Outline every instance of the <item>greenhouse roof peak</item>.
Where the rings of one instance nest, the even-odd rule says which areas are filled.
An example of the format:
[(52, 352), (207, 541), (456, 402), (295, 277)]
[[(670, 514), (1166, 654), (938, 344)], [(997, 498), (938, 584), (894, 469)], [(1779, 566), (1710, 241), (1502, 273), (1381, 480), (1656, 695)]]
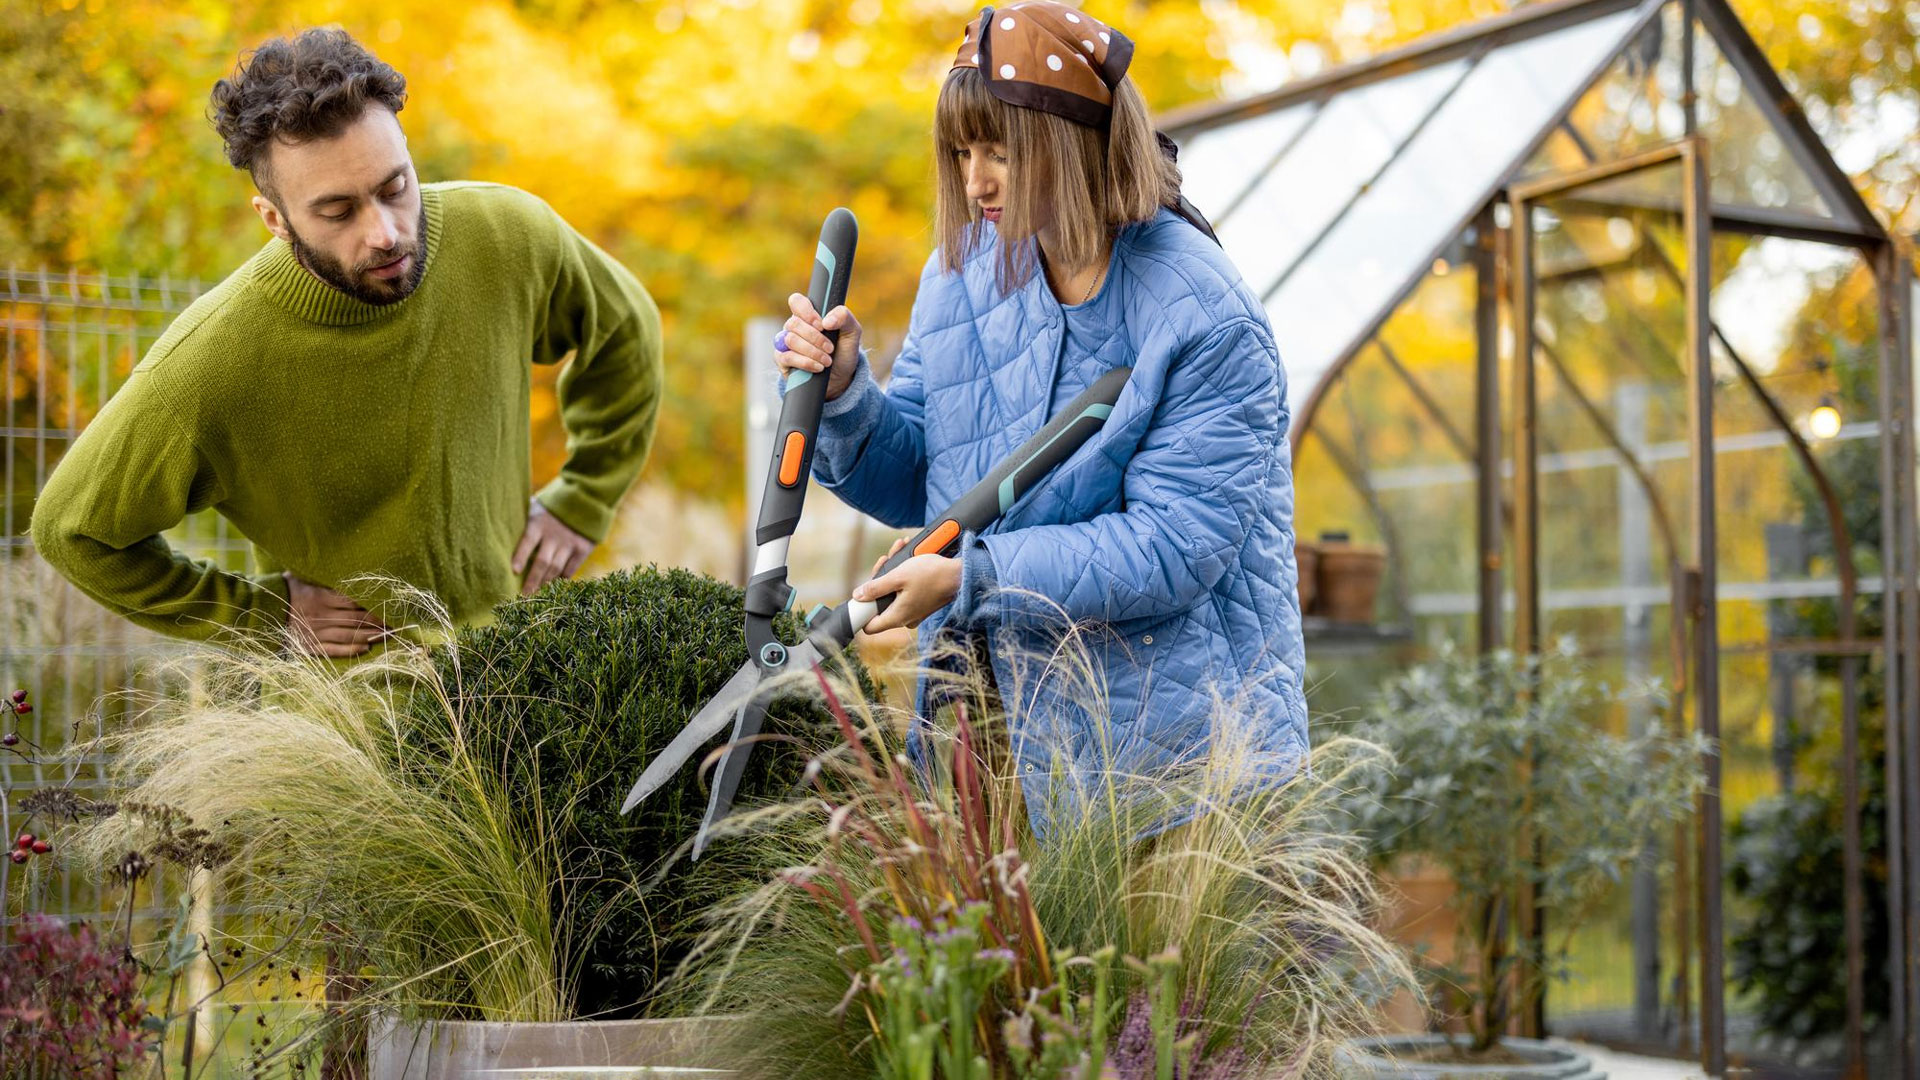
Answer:
[(1211, 217), (1225, 247), (1274, 324), (1296, 402), (1371, 338), (1432, 268), (1454, 250), (1477, 216), (1516, 178), (1618, 156), (1686, 135), (1680, 88), (1683, 51), (1694, 58), (1698, 128), (1729, 162), (1714, 175), (1714, 214), (1868, 242), (1885, 238), (1880, 227), (1725, 0), (1693, 0), (1698, 21), (1689, 29), (1679, 0), (1551, 0), (1442, 33), (1249, 99), (1191, 107), (1165, 116), (1161, 123), (1179, 143), (1187, 196)]

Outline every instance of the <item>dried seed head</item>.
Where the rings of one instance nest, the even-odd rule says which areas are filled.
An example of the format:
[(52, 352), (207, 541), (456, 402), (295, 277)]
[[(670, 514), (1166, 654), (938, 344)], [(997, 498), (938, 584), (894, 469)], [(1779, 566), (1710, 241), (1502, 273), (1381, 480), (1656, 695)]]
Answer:
[(56, 820), (78, 821), (84, 818), (108, 816), (116, 812), (115, 804), (99, 802), (85, 798), (67, 788), (47, 788), (26, 797), (21, 802), (21, 808), (29, 814), (40, 815)]
[(143, 853), (136, 850), (128, 852), (120, 861), (116, 868), (116, 873), (124, 882), (131, 883), (145, 877), (151, 865)]

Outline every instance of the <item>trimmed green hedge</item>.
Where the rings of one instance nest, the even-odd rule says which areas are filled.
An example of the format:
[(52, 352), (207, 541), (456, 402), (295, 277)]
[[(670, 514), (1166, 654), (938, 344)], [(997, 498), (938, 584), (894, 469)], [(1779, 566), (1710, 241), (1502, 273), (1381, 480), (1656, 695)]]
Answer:
[[(492, 626), (464, 631), (442, 661), (442, 674), (482, 760), (501, 763), (511, 797), (533, 823), (542, 812), (560, 850), (565, 881), (554, 901), (557, 916), (565, 917), (576, 1016), (638, 1016), (661, 976), (670, 974), (698, 929), (699, 906), (718, 893), (738, 890), (741, 875), (762, 872), (729, 858), (728, 844), (716, 845), (694, 866), (681, 853), (705, 810), (710, 776), (691, 763), (628, 818), (618, 808), (639, 772), (746, 660), (741, 589), (689, 571), (647, 568), (583, 582), (558, 582), (535, 597), (501, 606)], [(735, 804), (783, 796), (798, 782), (804, 762), (791, 746), (778, 742), (756, 746)], [(774, 703), (766, 730), (793, 732), (832, 722), (822, 706), (797, 697)], [(780, 635), (790, 642), (800, 637), (798, 620), (784, 615)], [(855, 660), (856, 673), (871, 694), (877, 692)]]

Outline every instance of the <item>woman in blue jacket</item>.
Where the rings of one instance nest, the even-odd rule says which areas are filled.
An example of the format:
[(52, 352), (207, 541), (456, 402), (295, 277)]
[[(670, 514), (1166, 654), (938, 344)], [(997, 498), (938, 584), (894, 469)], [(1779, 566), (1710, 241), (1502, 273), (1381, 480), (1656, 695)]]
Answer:
[[(778, 366), (830, 374), (814, 474), (850, 505), (894, 527), (918, 527), (969, 488), (1105, 370), (1130, 364), (1135, 370), (1102, 431), (985, 532), (965, 535), (958, 557), (919, 556), (856, 592), (856, 599), (899, 593), (868, 631), (918, 625), (923, 651), (945, 634), (983, 638), (1008, 709), (1008, 741), (1034, 830), (1044, 837), (1051, 815), (1071, 809), (1079, 786), (1054, 782), (1114, 769), (1141, 776), (1206, 754), (1221, 701), (1252, 723), (1251, 746), (1272, 775), (1291, 775), (1307, 754), (1284, 373), (1261, 305), (1179, 192), (1179, 172), (1155, 138), (1141, 94), (1126, 75), (1133, 44), (1117, 30), (1061, 3), (1027, 2), (985, 11), (967, 30), (935, 111), (937, 249), (924, 268), (907, 336), (884, 391), (870, 377), (856, 317), (843, 306), (820, 316), (800, 293), (775, 344)], [(1021, 661), (1051, 655), (1070, 626), (1078, 627), (1106, 692), (1100, 704), (1060, 679), (1032, 678)], [(831, 355), (822, 328), (841, 331)]]

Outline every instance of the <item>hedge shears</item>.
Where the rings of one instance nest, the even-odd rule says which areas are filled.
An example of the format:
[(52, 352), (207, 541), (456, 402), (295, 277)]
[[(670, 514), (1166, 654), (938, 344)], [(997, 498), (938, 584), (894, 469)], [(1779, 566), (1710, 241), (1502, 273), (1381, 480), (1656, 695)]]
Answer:
[[(806, 620), (806, 639), (791, 647), (777, 638), (772, 620), (790, 605), (794, 591), (787, 581), (789, 543), (800, 518), (828, 379), (794, 368), (787, 373), (779, 425), (756, 529), (756, 560), (743, 601), (749, 659), (695, 715), (665, 749), (649, 763), (623, 803), (621, 814), (632, 811), (732, 723), (732, 735), (720, 755), (707, 809), (694, 840), (691, 856), (697, 860), (708, 844), (713, 827), (729, 813), (755, 739), (766, 719), (769, 697), (762, 689), (787, 673), (811, 669), (845, 649), (859, 632), (892, 602), (892, 595), (814, 608)], [(1102, 428), (1133, 369), (1121, 366), (1106, 373), (883, 563), (873, 578), (880, 578), (917, 555), (955, 555), (963, 532), (987, 527)], [(844, 303), (858, 229), (853, 215), (842, 207), (829, 215), (822, 229), (808, 295), (815, 310), (823, 314)], [(832, 344), (838, 332), (825, 331)]]

